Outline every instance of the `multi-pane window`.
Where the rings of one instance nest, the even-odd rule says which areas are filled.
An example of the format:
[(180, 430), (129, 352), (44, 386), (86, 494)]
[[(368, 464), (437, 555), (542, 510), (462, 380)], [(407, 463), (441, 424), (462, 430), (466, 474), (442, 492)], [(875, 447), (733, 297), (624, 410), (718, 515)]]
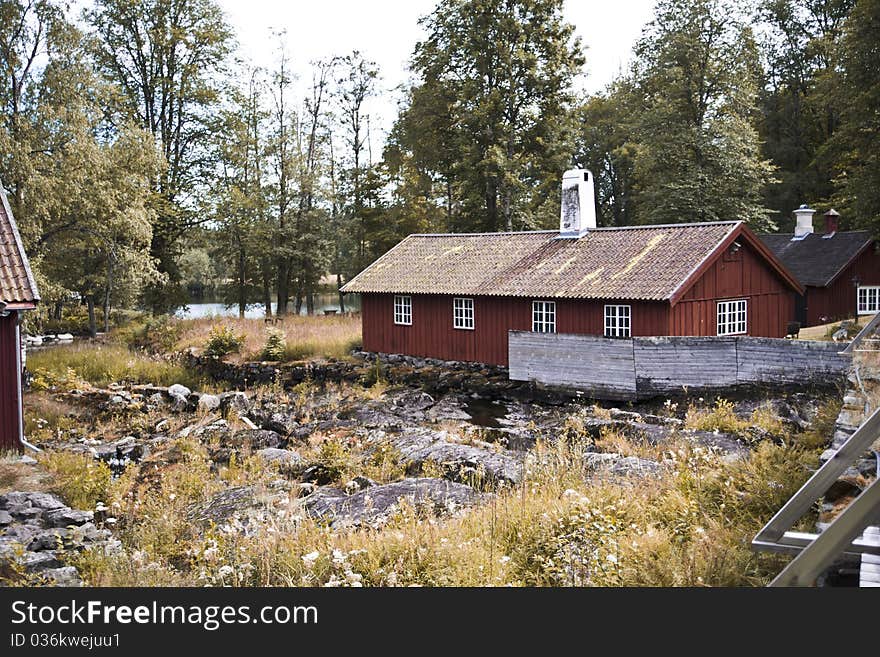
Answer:
[(473, 330), (475, 326), (474, 317), (474, 300), (471, 298), (454, 298), (453, 303), (453, 326), (457, 329), (466, 329)]
[(533, 312), (532, 331), (543, 333), (556, 333), (556, 306), (554, 301), (533, 301)]
[(604, 305), (604, 333), (605, 337), (620, 338), (626, 338), (631, 336), (631, 305)]
[(743, 334), (747, 333), (747, 299), (717, 302), (717, 336)]
[(870, 314), (880, 312), (880, 286), (859, 286), (857, 299), (858, 303), (858, 314)]
[(412, 298), (409, 296), (394, 295), (394, 323), (400, 325), (412, 325)]

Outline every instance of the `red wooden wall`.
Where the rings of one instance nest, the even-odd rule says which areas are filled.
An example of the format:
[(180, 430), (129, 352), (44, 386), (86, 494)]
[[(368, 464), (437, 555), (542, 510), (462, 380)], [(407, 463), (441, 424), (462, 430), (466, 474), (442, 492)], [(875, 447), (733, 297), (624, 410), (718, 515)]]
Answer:
[(795, 320), (794, 292), (774, 270), (746, 242), (735, 255), (722, 254), (692, 286), (673, 308), (669, 335), (690, 336), (714, 336), (717, 332), (717, 301), (730, 299), (748, 299), (747, 335), (765, 337), (785, 337), (788, 322)]
[[(364, 349), (373, 352), (396, 353), (447, 360), (473, 361), (506, 366), (508, 357), (508, 330), (531, 330), (532, 298), (474, 297), (475, 330), (453, 328), (453, 296), (412, 295), (413, 318), (410, 326), (394, 325), (393, 320), (393, 294), (363, 294), (361, 304)], [(604, 333), (604, 305), (613, 301), (556, 299), (557, 332), (600, 335)], [(619, 301), (632, 306), (632, 334), (637, 336), (666, 335), (668, 328), (668, 304)]]
[(17, 312), (12, 312), (6, 317), (0, 317), (0, 451), (13, 450), (19, 450), (21, 446), (19, 441), (21, 404), (20, 396), (20, 372), (18, 368), (18, 362), (20, 346), (17, 337)]
[[(692, 286), (674, 307), (667, 302), (556, 299), (556, 329), (558, 333), (602, 335), (604, 331), (604, 304), (620, 303), (632, 306), (632, 336), (715, 336), (717, 327), (717, 300), (748, 298), (748, 336), (784, 337), (788, 322), (795, 319), (794, 293), (784, 280), (746, 243), (735, 255), (721, 255)], [(362, 294), (363, 347), (366, 351), (402, 354), (446, 360), (473, 361), (506, 366), (508, 355), (508, 330), (531, 330), (531, 309), (533, 298), (474, 297), (475, 330), (453, 329), (453, 295), (412, 295), (412, 325), (402, 326), (393, 324), (393, 294)]]
[(807, 325), (812, 326), (825, 323), (820, 317), (827, 317), (829, 322), (852, 317), (856, 310), (856, 289), (852, 282), (853, 277), (857, 275), (863, 285), (880, 285), (880, 254), (873, 248), (868, 248), (835, 278), (829, 286), (824, 288), (807, 287)]

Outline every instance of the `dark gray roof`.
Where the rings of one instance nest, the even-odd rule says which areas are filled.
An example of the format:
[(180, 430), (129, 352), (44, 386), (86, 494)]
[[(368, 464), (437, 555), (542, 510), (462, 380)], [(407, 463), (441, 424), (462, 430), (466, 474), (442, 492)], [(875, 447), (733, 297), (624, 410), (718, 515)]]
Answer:
[(800, 240), (792, 240), (794, 234), (764, 234), (759, 236), (802, 285), (822, 287), (828, 286), (854, 258), (873, 241), (869, 231), (847, 231), (837, 233), (828, 238), (823, 234), (810, 234)]

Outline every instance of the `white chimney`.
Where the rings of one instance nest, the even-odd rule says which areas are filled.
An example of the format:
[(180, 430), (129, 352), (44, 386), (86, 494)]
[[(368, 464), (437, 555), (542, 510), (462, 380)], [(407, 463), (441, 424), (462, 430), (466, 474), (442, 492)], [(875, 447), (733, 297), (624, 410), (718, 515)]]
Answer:
[(796, 210), (793, 213), (796, 219), (796, 223), (794, 235), (794, 239), (800, 239), (814, 232), (813, 221), (814, 210), (803, 204)]
[(579, 238), (586, 234), (588, 230), (596, 228), (596, 222), (593, 175), (588, 171), (581, 169), (574, 169), (564, 172), (562, 182), (560, 237), (565, 238)]

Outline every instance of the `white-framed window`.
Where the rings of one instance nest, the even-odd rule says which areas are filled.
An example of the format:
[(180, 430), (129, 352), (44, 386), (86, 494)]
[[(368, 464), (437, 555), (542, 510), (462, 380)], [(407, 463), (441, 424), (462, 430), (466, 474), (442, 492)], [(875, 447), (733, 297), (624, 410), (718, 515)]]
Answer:
[(717, 307), (717, 336), (743, 334), (747, 333), (747, 300), (741, 298), (740, 300), (724, 301), (718, 302)]
[(393, 322), (398, 325), (412, 325), (412, 300), (411, 296), (394, 295)]
[(453, 298), (453, 325), (455, 329), (461, 329), (474, 330), (475, 326), (474, 315), (474, 300), (471, 298)]
[(631, 305), (604, 305), (604, 333), (605, 337), (620, 338), (626, 338), (631, 337)]
[(858, 311), (859, 314), (872, 314), (880, 312), (880, 286), (860, 286), (857, 291)]
[(532, 308), (532, 331), (543, 333), (556, 333), (556, 304), (552, 301), (533, 301)]

